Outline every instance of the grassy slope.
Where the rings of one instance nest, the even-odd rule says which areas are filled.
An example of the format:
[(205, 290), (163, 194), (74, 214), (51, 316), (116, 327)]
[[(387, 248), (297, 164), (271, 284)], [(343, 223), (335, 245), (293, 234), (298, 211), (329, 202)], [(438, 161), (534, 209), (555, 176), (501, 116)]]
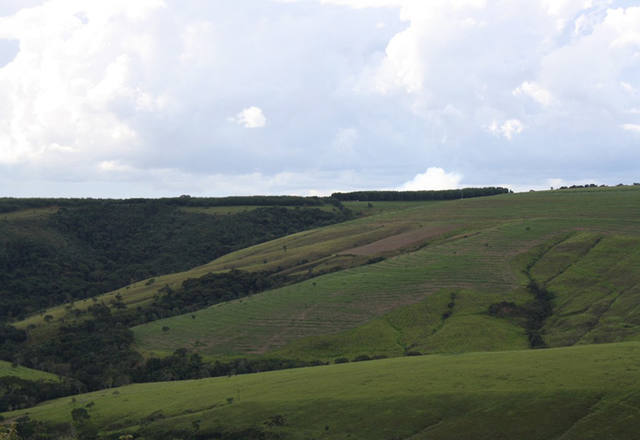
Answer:
[[(373, 354), (396, 355), (406, 351), (438, 352), (515, 349), (526, 347), (526, 336), (521, 327), (508, 320), (488, 317), (488, 305), (501, 301), (511, 301), (521, 305), (531, 300), (531, 295), (523, 288), (529, 280), (520, 272), (531, 258), (527, 253), (541, 243), (563, 241), (544, 256), (532, 269), (532, 276), (548, 282), (558, 267), (567, 272), (551, 280), (551, 288), (558, 290), (557, 301), (564, 295), (576, 295), (555, 285), (574, 271), (574, 261), (594, 259), (591, 264), (608, 268), (611, 261), (628, 261), (631, 266), (620, 267), (618, 271), (630, 270), (635, 260), (620, 257), (635, 252), (631, 243), (607, 261), (606, 254), (586, 253), (597, 239), (600, 246), (617, 247), (618, 234), (633, 243), (640, 235), (640, 190), (623, 188), (619, 189), (533, 193), (436, 203), (367, 217), (366, 222), (390, 222), (398, 218), (428, 227), (448, 221), (470, 231), (434, 243), (424, 248), (377, 263), (326, 275), (294, 285), (199, 311), (195, 319), (189, 314), (147, 324), (134, 329), (140, 349), (145, 351), (168, 352), (180, 347), (193, 347), (208, 355), (261, 354), (271, 351), (275, 355), (316, 359)], [(228, 262), (250, 257), (242, 252), (222, 258)], [(604, 269), (592, 267), (593, 276), (608, 277)], [(629, 289), (626, 297), (637, 302), (636, 290)], [(613, 288), (623, 288), (616, 277), (609, 279)], [(365, 223), (360, 220), (339, 226), (346, 228)], [(551, 345), (563, 345), (555, 340), (549, 328)], [(371, 320), (404, 305), (383, 318)], [(632, 288), (635, 278), (628, 276)], [(514, 266), (523, 254), (526, 258)]]
[[(52, 401), (27, 410), (5, 414), (9, 419), (28, 412), (32, 418), (60, 422), (69, 421), (72, 408), (94, 402), (89, 411), (92, 420), (103, 430), (135, 430), (141, 419), (161, 410), (163, 416), (151, 424), (152, 429), (190, 429), (194, 421), (201, 420), (201, 431), (239, 431), (253, 427), (279, 433), (290, 439), (460, 439), (598, 439), (605, 438), (630, 440), (639, 438), (640, 406), (640, 342), (617, 344), (589, 345), (558, 349), (409, 357), (191, 381), (135, 385)], [(284, 426), (267, 426), (276, 414), (283, 416)]]
[(0, 213), (0, 221), (6, 221), (30, 219), (39, 219), (48, 217), (48, 216), (57, 212), (59, 208), (53, 207), (46, 208), (37, 208), (21, 210), (8, 213)]
[[(74, 261), (74, 267), (81, 267), (88, 257), (91, 261), (86, 264), (93, 267), (95, 254), (86, 243), (69, 233), (62, 232), (49, 224), (49, 217), (58, 210), (54, 207), (49, 208), (27, 209), (6, 214), (0, 214), (0, 226), (9, 232), (5, 238), (13, 239), (18, 238), (24, 239), (28, 243), (33, 243), (35, 248), (44, 253), (49, 252), (53, 261), (53, 255), (78, 257)], [(108, 303), (119, 293), (125, 294), (127, 303), (132, 305), (147, 301), (153, 296), (162, 285), (150, 283), (146, 280), (132, 286), (127, 286), (100, 298)], [(44, 315), (52, 315), (56, 320), (64, 316), (70, 307), (85, 309), (93, 303), (93, 299), (59, 306), (35, 315), (21, 322), (15, 323), (19, 328), (25, 328), (31, 324), (44, 324)], [(183, 214), (179, 216), (184, 222), (178, 221), (175, 226), (177, 231), (183, 231), (184, 224), (191, 224), (186, 219), (193, 219), (197, 218), (199, 223), (193, 223), (192, 226), (197, 225), (203, 233), (212, 231), (211, 224), (216, 225), (211, 218), (204, 220), (207, 216), (187, 216)], [(180, 284), (185, 278), (190, 278), (191, 272), (183, 276), (179, 274), (171, 274), (166, 277), (162, 277), (161, 281), (174, 285)], [(79, 285), (85, 277), (100, 277), (100, 268), (97, 274), (89, 273), (81, 273), (75, 274)], [(58, 273), (64, 270), (57, 267), (53, 271), (46, 267), (40, 271), (47, 274)], [(193, 212), (207, 211), (207, 208), (185, 208), (180, 211)], [(140, 253), (139, 258), (158, 256), (154, 251)], [(141, 242), (128, 251), (136, 251), (141, 247), (150, 244)], [(323, 205), (318, 209), (336, 211), (336, 207)], [(292, 207), (291, 212), (297, 211), (299, 207)], [(196, 271), (194, 276), (198, 276), (203, 273)], [(205, 267), (204, 273), (209, 272), (209, 268)], [(173, 251), (167, 255), (176, 255)], [(73, 278), (68, 284), (74, 284)], [(118, 285), (121, 283), (112, 283), (109, 285)], [(192, 229), (186, 232), (197, 232)], [(175, 238), (180, 235), (170, 235)], [(67, 274), (65, 280), (71, 277)], [(226, 243), (230, 246), (234, 243)], [(163, 236), (160, 241), (164, 240)]]
[[(410, 352), (431, 353), (457, 353), (471, 351), (490, 351), (529, 348), (527, 337), (524, 330), (513, 323), (487, 316), (486, 311), (489, 304), (507, 299), (526, 301), (523, 294), (519, 299), (517, 293), (509, 296), (486, 293), (479, 296), (476, 291), (456, 291), (453, 308), (448, 307), (452, 300), (451, 295), (444, 291), (434, 294), (417, 304), (398, 308), (383, 316), (355, 328), (332, 334), (314, 336), (298, 339), (268, 354), (275, 357), (330, 361), (343, 357), (352, 359), (360, 355), (394, 357)], [(446, 319), (442, 316), (452, 309), (454, 313)]]
[(640, 258), (640, 237), (605, 236), (591, 247), (585, 255), (562, 271), (547, 284), (550, 291), (555, 294), (555, 313), (545, 326), (548, 342), (552, 345), (569, 345), (577, 343), (611, 342), (640, 337)]
[(9, 376), (17, 377), (22, 379), (34, 381), (40, 380), (53, 381), (57, 381), (59, 376), (46, 372), (32, 369), (20, 366), (14, 368), (10, 362), (0, 361), (0, 377)]
[[(363, 209), (364, 214), (381, 214), (344, 223), (302, 232), (234, 252), (206, 264), (184, 272), (170, 274), (139, 282), (100, 296), (95, 299), (110, 304), (118, 294), (122, 296), (125, 303), (130, 307), (142, 305), (150, 301), (160, 288), (166, 285), (176, 288), (186, 279), (199, 277), (211, 272), (225, 271), (232, 268), (255, 271), (265, 270), (274, 271), (280, 270), (283, 274), (308, 276), (362, 264), (369, 260), (370, 256), (340, 255), (343, 251), (400, 233), (421, 228), (420, 223), (412, 217), (404, 218), (396, 213), (412, 208), (419, 207), (423, 209), (435, 202), (409, 202), (403, 203), (379, 202), (370, 209)], [(44, 315), (51, 315), (57, 321), (64, 317), (71, 305), (64, 305), (56, 307), (13, 324), (19, 328), (26, 328), (29, 324), (41, 326), (45, 324), (43, 319)], [(72, 306), (82, 311), (93, 304), (94, 299), (76, 301)], [(353, 208), (358, 209), (359, 203), (352, 202)]]

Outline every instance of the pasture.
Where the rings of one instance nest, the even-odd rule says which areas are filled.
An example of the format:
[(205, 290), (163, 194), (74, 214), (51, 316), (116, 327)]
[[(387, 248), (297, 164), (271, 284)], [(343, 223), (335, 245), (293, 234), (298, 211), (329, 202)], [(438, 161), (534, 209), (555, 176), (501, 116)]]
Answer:
[(4, 377), (8, 376), (17, 377), (21, 379), (33, 381), (43, 380), (48, 381), (57, 381), (60, 379), (56, 375), (46, 372), (32, 369), (20, 366), (13, 366), (10, 362), (0, 361), (0, 377)]
[(497, 438), (582, 440), (608, 438), (639, 439), (637, 424), (640, 399), (640, 343), (589, 345), (556, 349), (408, 357), (199, 380), (134, 385), (55, 400), (30, 409), (3, 414), (9, 419), (26, 414), (35, 419), (56, 422), (69, 422), (73, 408), (86, 407), (92, 421), (102, 433), (133, 432), (141, 438), (154, 438), (154, 433), (170, 431), (178, 435), (193, 434), (196, 426), (199, 434), (254, 432), (281, 436), (265, 438), (301, 439), (456, 439), (460, 438), (491, 439)]
[[(640, 190), (602, 190), (532, 193), (435, 203), (383, 213), (346, 224), (332, 226), (327, 233), (365, 221), (394, 225), (393, 221), (416, 224), (420, 228), (455, 227), (455, 232), (444, 233), (426, 244), (378, 262), (315, 277), (296, 284), (201, 310), (195, 313), (156, 321), (134, 328), (139, 349), (147, 353), (164, 354), (181, 347), (189, 347), (209, 356), (263, 355), (329, 360), (335, 357), (353, 357), (361, 354), (394, 356), (407, 351), (445, 352), (517, 349), (526, 345), (526, 335), (517, 319), (496, 318), (488, 315), (489, 305), (505, 301), (522, 307), (533, 299), (526, 287), (531, 280), (545, 284), (556, 294), (554, 315), (545, 328), (550, 346), (571, 345), (555, 336), (555, 319), (565, 314), (563, 298), (568, 295), (575, 301), (590, 302), (594, 297), (577, 290), (570, 291), (560, 282), (570, 276), (585, 277), (590, 283), (599, 278), (609, 287), (608, 300), (621, 289), (625, 301), (638, 303), (636, 266), (640, 228)], [(637, 309), (629, 310), (629, 319), (619, 316), (613, 307), (608, 316), (601, 309), (602, 322), (589, 318), (587, 326), (593, 336), (617, 320), (621, 331), (614, 337), (608, 329), (599, 337), (601, 341), (631, 340), (640, 334), (633, 322)], [(222, 258), (213, 265), (253, 258), (241, 251)], [(258, 246), (265, 248), (275, 244), (266, 243)], [(541, 246), (547, 250), (538, 256)], [(529, 266), (529, 278), (523, 274)]]

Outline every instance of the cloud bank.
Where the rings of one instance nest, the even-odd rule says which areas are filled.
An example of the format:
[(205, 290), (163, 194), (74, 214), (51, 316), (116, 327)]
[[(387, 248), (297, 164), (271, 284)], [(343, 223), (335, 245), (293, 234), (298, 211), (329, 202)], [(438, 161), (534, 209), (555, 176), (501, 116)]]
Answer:
[(58, 0), (5, 1), (0, 6), (0, 185), (1, 195), (152, 196), (184, 194), (221, 195), (239, 193), (324, 193), (339, 190), (458, 184), (461, 178), (481, 185), (508, 184), (520, 188), (545, 186), (551, 178), (572, 182), (592, 178), (604, 183), (637, 180), (640, 151), (637, 147), (640, 117), (640, 7), (627, 1), (539, 0), (516, 3), (504, 0), (309, 0), (224, 2), (161, 0), (114, 1)]
[(402, 185), (398, 190), (408, 191), (431, 190), (440, 190), (460, 188), (460, 184), (462, 176), (456, 173), (447, 173), (442, 168), (430, 167), (423, 173), (418, 174), (411, 180)]
[(260, 128), (265, 126), (267, 121), (265, 116), (263, 112), (260, 108), (255, 106), (251, 106), (243, 110), (239, 113), (233, 118), (231, 118), (232, 121), (247, 128)]

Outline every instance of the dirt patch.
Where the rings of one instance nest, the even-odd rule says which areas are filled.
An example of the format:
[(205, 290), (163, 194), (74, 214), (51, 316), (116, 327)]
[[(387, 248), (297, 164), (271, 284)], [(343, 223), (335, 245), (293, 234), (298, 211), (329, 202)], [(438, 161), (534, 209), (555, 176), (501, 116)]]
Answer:
[(453, 230), (459, 226), (449, 225), (451, 226), (440, 226), (434, 227), (426, 226), (421, 228), (391, 236), (368, 244), (343, 251), (339, 255), (349, 255), (370, 256), (379, 254), (385, 252), (393, 251), (414, 245), (426, 240)]

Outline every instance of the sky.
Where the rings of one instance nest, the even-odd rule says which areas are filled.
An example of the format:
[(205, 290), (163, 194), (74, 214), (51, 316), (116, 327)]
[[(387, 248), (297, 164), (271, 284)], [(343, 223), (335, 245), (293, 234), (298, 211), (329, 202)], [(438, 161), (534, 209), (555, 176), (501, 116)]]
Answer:
[(506, 186), (516, 191), (585, 183), (610, 184), (640, 182), (640, 0), (236, 0), (0, 0), (0, 197), (116, 197), (213, 196), (266, 194), (326, 195), (334, 191), (373, 189), (423, 190), (479, 186)]

